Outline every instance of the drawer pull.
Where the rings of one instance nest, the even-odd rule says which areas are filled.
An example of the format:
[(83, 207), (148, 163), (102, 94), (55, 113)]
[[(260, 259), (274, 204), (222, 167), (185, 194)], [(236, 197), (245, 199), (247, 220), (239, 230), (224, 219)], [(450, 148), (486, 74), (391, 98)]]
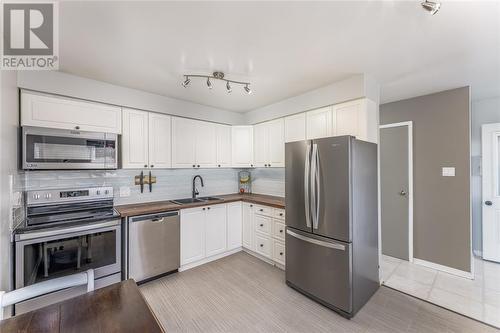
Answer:
[(263, 247), (265, 245), (261, 244), (260, 243), (260, 247)]
[(260, 227), (263, 227), (263, 224), (260, 224)]
[(281, 229), (278, 231), (281, 233), (283, 233), (283, 230)]
[(283, 254), (283, 252), (280, 252), (280, 256), (284, 255)]
[(210, 207), (207, 207), (208, 210), (210, 210)]
[(259, 209), (259, 211), (263, 212), (263, 209)]
[(278, 214), (281, 216), (283, 216), (283, 213)]

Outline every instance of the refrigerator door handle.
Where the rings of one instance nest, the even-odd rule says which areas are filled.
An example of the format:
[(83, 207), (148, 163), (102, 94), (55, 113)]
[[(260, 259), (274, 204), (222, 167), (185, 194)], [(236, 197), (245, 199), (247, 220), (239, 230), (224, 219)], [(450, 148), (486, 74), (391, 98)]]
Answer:
[(313, 187), (312, 194), (313, 192), (313, 205), (312, 203), (313, 211), (313, 228), (318, 230), (319, 219), (320, 197), (320, 190), (319, 167), (319, 159), (318, 148), (317, 144), (314, 143), (312, 153), (312, 166), (313, 164), (312, 171), (313, 179), (312, 183)]
[(311, 223), (310, 218), (311, 218), (310, 207), (309, 188), (310, 176), (310, 167), (311, 161), (310, 157), (311, 145), (309, 144), (307, 145), (306, 154), (304, 171), (304, 198), (306, 222), (306, 226), (310, 228), (311, 227)]
[(320, 246), (326, 247), (339, 250), (345, 251), (346, 248), (345, 245), (334, 243), (327, 242), (304, 236), (287, 229), (287, 234), (298, 239)]

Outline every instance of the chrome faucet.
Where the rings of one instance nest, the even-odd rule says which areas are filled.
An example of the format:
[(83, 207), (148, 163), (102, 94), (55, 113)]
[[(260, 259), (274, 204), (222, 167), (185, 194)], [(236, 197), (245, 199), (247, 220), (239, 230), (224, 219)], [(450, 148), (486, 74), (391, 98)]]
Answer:
[(204, 187), (203, 179), (200, 175), (196, 175), (193, 177), (192, 186), (192, 197), (194, 200), (199, 193), (199, 192), (196, 188), (196, 179), (199, 178), (201, 183), (201, 186)]

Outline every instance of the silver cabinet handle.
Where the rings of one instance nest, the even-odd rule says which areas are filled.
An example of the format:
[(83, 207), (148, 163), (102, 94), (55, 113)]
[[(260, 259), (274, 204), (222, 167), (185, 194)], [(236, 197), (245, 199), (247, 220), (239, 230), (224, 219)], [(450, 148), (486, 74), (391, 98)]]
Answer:
[(289, 230), (287, 230), (287, 234), (301, 240), (317, 245), (334, 249), (345, 251), (345, 245), (334, 243), (327, 242), (315, 239), (304, 236), (301, 235)]
[(306, 150), (305, 166), (304, 167), (305, 170), (304, 175), (304, 195), (306, 223), (306, 227), (311, 227), (310, 214), (309, 188), (310, 168), (310, 151), (311, 149), (310, 144), (308, 144)]

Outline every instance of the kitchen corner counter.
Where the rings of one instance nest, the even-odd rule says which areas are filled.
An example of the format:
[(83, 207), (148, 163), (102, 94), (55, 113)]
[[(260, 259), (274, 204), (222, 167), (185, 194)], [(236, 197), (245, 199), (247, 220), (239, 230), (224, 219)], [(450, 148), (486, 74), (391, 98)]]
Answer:
[(270, 206), (283, 209), (285, 206), (285, 198), (283, 197), (257, 194), (230, 194), (226, 195), (214, 195), (222, 200), (213, 200), (205, 202), (201, 202), (185, 204), (182, 205), (176, 204), (170, 201), (159, 201), (144, 203), (121, 205), (114, 207), (122, 217), (125, 217), (157, 213), (190, 208), (226, 203), (240, 201)]

